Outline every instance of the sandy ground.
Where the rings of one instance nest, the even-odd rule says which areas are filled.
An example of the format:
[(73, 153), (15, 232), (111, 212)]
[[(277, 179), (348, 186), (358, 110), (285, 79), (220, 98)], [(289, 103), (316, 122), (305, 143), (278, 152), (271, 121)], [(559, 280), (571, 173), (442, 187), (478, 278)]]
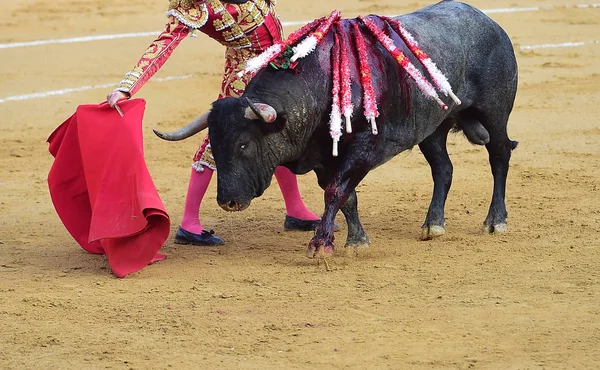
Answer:
[[(600, 10), (558, 7), (549, 10), (491, 14), (510, 34), (518, 50), (520, 84), (515, 109), (509, 123), (509, 135), (521, 143), (513, 155), (508, 183), (509, 233), (498, 236), (483, 235), (480, 231), (490, 201), (492, 182), (485, 149), (469, 145), (461, 135), (451, 136), (449, 147), (456, 171), (447, 206), (448, 235), (436, 241), (418, 242), (432, 186), (428, 167), (417, 148), (371, 173), (359, 187), (360, 212), (373, 247), (356, 257), (336, 255), (330, 272), (304, 256), (310, 233), (291, 233), (282, 231), (284, 208), (277, 187), (272, 187), (246, 211), (230, 215), (217, 208), (214, 180), (202, 210), (203, 222), (228, 241), (224, 247), (212, 249), (177, 246), (170, 239), (163, 249), (169, 258), (121, 280), (113, 277), (104, 257), (85, 253), (65, 231), (50, 202), (45, 178), (52, 162), (45, 141), (49, 133), (75, 110), (76, 105), (101, 102), (110, 88), (0, 104), (0, 369), (69, 369), (92, 368), (139, 369), (231, 368), (290, 369), (384, 368), (589, 369), (600, 367), (600, 123), (600, 45), (529, 50), (518, 49), (523, 45), (599, 40)], [(148, 101), (144, 130), (148, 165), (176, 228), (180, 220), (189, 171), (189, 162), (198, 142), (166, 143), (153, 136), (150, 128), (173, 129), (204, 111), (218, 94), (223, 49), (205, 37), (185, 41), (157, 77), (194, 74), (186, 80), (148, 83), (139, 95)], [(118, 82), (153, 38), (144, 38), (0, 49), (0, 99), (15, 95)], [(0, 4), (0, 43), (117, 33), (161, 30), (166, 1), (4, 0)], [(428, 1), (352, 0), (332, 2), (280, 0), (278, 5), (283, 21), (311, 20), (337, 8), (347, 17), (368, 13), (399, 14), (427, 5)], [(310, 208), (322, 212), (322, 194), (312, 174), (300, 177), (301, 189)], [(517, 6), (575, 5), (574, 1), (528, 0)], [(472, 1), (484, 9), (516, 6), (514, 1)], [(342, 218), (337, 244), (342, 246), (346, 231)]]

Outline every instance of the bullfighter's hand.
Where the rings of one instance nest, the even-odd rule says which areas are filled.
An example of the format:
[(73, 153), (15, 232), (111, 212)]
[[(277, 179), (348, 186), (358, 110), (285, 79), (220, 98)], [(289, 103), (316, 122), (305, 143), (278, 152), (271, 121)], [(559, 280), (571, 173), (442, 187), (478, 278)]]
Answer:
[(115, 106), (120, 100), (129, 99), (129, 94), (126, 93), (118, 90), (115, 90), (108, 94), (106, 99), (109, 106), (113, 108), (115, 107)]

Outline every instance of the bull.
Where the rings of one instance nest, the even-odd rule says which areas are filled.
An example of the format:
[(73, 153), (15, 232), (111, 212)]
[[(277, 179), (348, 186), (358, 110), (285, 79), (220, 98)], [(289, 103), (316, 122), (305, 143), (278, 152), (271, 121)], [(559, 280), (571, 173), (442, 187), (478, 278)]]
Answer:
[[(378, 56), (373, 63), (372, 68), (380, 115), (377, 120), (377, 136), (372, 132), (370, 123), (361, 114), (362, 102), (360, 86), (354, 86), (352, 99), (355, 109), (352, 120), (353, 133), (343, 135), (339, 143), (339, 155), (332, 156), (328, 123), (331, 108), (332, 70), (330, 60), (334, 36), (328, 35), (313, 53), (302, 59), (295, 70), (265, 68), (254, 77), (240, 98), (227, 98), (214, 102), (208, 118), (209, 135), (218, 172), (217, 202), (225, 211), (240, 211), (246, 209), (254, 198), (261, 196), (270, 183), (277, 166), (284, 165), (297, 175), (314, 171), (324, 192), (325, 206), (323, 217), (308, 246), (308, 257), (327, 256), (334, 251), (334, 218), (341, 209), (348, 226), (346, 247), (369, 245), (369, 239), (359, 219), (356, 187), (369, 172), (397, 155), (418, 145), (431, 168), (434, 186), (432, 199), (421, 231), (421, 239), (430, 239), (445, 234), (444, 207), (452, 181), (453, 167), (445, 145), (450, 130), (461, 131), (471, 143), (486, 146), (493, 177), (493, 192), (488, 214), (483, 224), (485, 233), (506, 232), (507, 214), (505, 202), (506, 183), (511, 153), (518, 143), (508, 138), (507, 125), (517, 90), (518, 70), (512, 43), (503, 29), (482, 12), (467, 4), (451, 1), (443, 1), (412, 13), (396, 17), (445, 74), (462, 104), (448, 102), (448, 109), (444, 110), (434, 101), (415, 91), (413, 84), (389, 53), (371, 37), (367, 39), (370, 54)], [(348, 29), (350, 20), (342, 20), (342, 29)], [(183, 131), (196, 132), (198, 128), (186, 127)], [(358, 68), (352, 67), (352, 76), (358, 76)], [(372, 18), (379, 26), (384, 27), (379, 18)], [(396, 45), (402, 45), (401, 39), (395, 37)], [(405, 54), (411, 55), (404, 44)]]

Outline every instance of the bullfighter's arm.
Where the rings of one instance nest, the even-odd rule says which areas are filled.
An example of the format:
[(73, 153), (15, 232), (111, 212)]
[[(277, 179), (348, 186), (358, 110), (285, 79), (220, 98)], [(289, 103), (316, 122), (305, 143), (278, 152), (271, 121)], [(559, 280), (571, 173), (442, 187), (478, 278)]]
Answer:
[(174, 50), (179, 44), (190, 32), (189, 28), (182, 24), (177, 18), (170, 16), (170, 20), (165, 29), (150, 45), (132, 70), (126, 74), (116, 90), (123, 92), (132, 96), (163, 66)]

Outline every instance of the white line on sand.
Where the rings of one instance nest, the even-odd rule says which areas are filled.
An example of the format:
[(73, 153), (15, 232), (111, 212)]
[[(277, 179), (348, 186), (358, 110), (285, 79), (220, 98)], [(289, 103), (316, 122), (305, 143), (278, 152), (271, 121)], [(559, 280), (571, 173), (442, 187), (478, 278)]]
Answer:
[[(3, 103), (11, 101), (21, 101), (39, 98), (44, 98), (46, 97), (63, 95), (75, 92), (79, 92), (96, 89), (107, 89), (116, 86), (116, 83), (110, 83), (108, 84), (92, 85), (79, 87), (75, 88), (69, 88), (57, 90), (36, 93), (30, 94), (10, 96), (2, 99), (0, 99), (0, 103)], [(154, 78), (148, 82), (163, 82), (175, 80), (180, 80), (187, 79), (194, 76), (192, 75), (184, 75), (180, 76), (173, 76), (162, 78)]]
[(525, 45), (518, 47), (522, 50), (532, 50), (537, 49), (554, 48), (571, 47), (586, 46), (584, 45), (599, 44), (600, 42), (600, 41), (596, 40), (595, 41), (577, 42), (569, 42), (553, 44), (530, 45)]

